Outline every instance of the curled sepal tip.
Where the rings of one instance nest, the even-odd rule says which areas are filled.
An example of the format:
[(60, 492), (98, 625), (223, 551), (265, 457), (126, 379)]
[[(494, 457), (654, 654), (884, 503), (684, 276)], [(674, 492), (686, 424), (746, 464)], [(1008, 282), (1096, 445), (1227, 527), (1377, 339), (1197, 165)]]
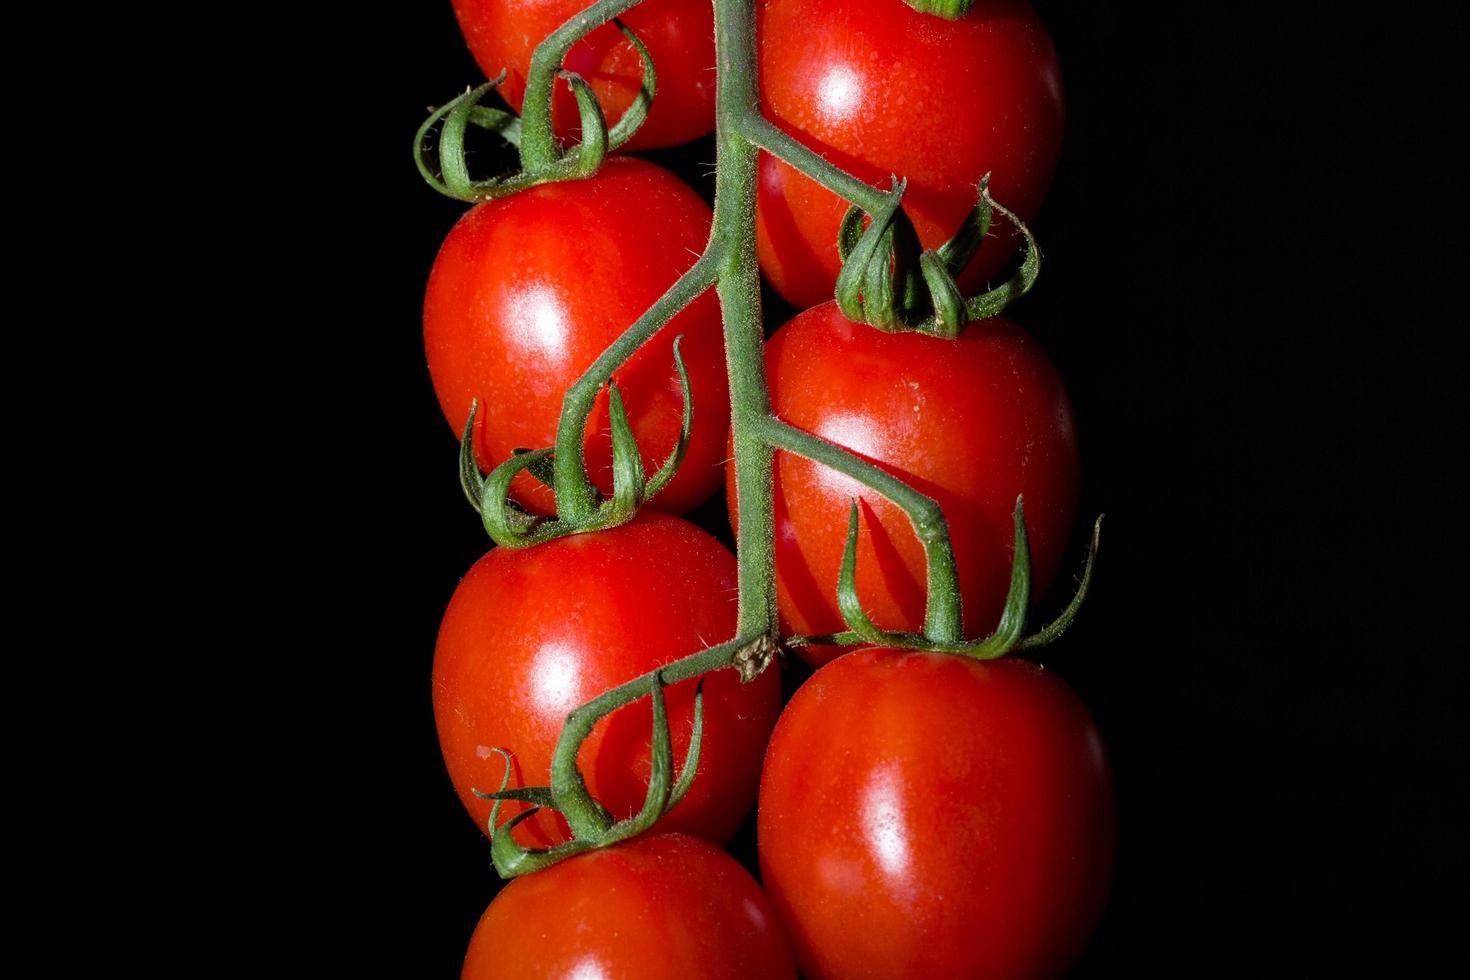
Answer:
[(682, 395), (682, 410), (680, 431), (673, 450), (659, 469), (647, 482), (643, 491), (644, 501), (651, 499), (666, 487), (673, 478), (687, 451), (692, 432), (693, 402), (689, 377), (681, 352), (682, 334), (673, 341), (673, 353)]
[(471, 404), (467, 420), (461, 434), (459, 453), (459, 472), (461, 487), (466, 497), (477, 513), (481, 513), (486, 481), (476, 459), (473, 445), (474, 427), (478, 411), (478, 401), (474, 400)]
[(981, 660), (999, 658), (1014, 649), (1022, 636), (1031, 592), (1031, 559), (1028, 535), (1024, 518), (1023, 500), (1019, 495), (1013, 512), (1014, 532), (1014, 549), (1009, 587), (999, 624), (992, 635), (976, 643), (960, 645), (956, 651)]
[(552, 172), (560, 171), (558, 176), (564, 179), (579, 179), (591, 176), (599, 169), (607, 154), (609, 136), (607, 124), (599, 101), (588, 83), (577, 73), (563, 70), (557, 74), (571, 86), (578, 108), (581, 131), (581, 141), (564, 155), (552, 168)]
[(993, 216), (992, 202), (988, 192), (991, 173), (986, 173), (978, 183), (976, 204), (969, 212), (951, 237), (936, 250), (952, 275), (958, 276), (978, 252), (989, 230)]
[(655, 671), (650, 690), (653, 721), (650, 779), (641, 810), (632, 817), (614, 824), (600, 843), (604, 846), (636, 836), (648, 830), (668, 809), (671, 790), (674, 781), (671, 734), (668, 719), (665, 693), (661, 675)]
[(1007, 281), (967, 301), (967, 310), (971, 321), (985, 319), (1000, 314), (1013, 302), (1030, 291), (1039, 274), (1041, 257), (1038, 245), (1030, 229), (1017, 215), (994, 200), (989, 193), (988, 178), (982, 181), (979, 187), (980, 206), (991, 209), (1006, 218), (1023, 237), (1024, 256), (1021, 266)]
[(693, 717), (689, 748), (675, 784), (669, 795), (666, 810), (672, 810), (684, 798), (692, 784), (698, 768), (703, 734), (704, 681), (702, 677), (696, 686), (693, 709)]
[(855, 577), (859, 522), (858, 504), (855, 499), (850, 502), (850, 510), (845, 548), (840, 568), (837, 592), (838, 606), (850, 635), (856, 638), (850, 642), (868, 643), (879, 646), (908, 647), (917, 642), (927, 644), (926, 640), (918, 634), (887, 632), (876, 627), (863, 609), (857, 593)]
[(539, 812), (540, 807), (533, 807), (512, 818), (493, 832), (491, 839), (491, 853), (493, 866), (500, 876), (507, 879), (535, 872), (581, 852), (591, 850), (594, 845), (588, 841), (574, 840), (546, 849), (524, 847), (515, 841), (512, 832), (515, 827)]
[(610, 525), (624, 523), (633, 517), (642, 501), (645, 485), (645, 471), (643, 461), (616, 382), (609, 381), (609, 411), (613, 464), (613, 492), (610, 504), (603, 507), (602, 515)]
[(557, 536), (548, 532), (546, 525), (554, 523), (529, 514), (512, 502), (509, 496), (510, 485), (517, 474), (552, 454), (550, 447), (514, 455), (491, 471), (483, 484), (479, 508), (483, 524), (490, 537), (499, 545), (510, 547), (525, 547)]
[(1016, 649), (1022, 651), (1046, 646), (1061, 636), (1073, 622), (1087, 596), (1091, 585), (1096, 557), (1100, 546), (1100, 534), (1104, 516), (1100, 514), (1095, 521), (1082, 574), (1075, 593), (1064, 610), (1050, 623), (1031, 636), (1025, 638), (1018, 643)]
[(608, 135), (610, 149), (617, 149), (627, 142), (646, 121), (657, 89), (657, 75), (650, 52), (635, 32), (619, 19), (614, 18), (614, 23), (633, 46), (640, 58), (642, 69), (642, 80), (638, 94), (610, 131)]
[[(414, 157), (416, 166), (427, 183), (441, 194), (459, 200), (474, 201), (496, 196), (497, 181), (475, 182), (469, 174), (464, 142), (467, 129), (471, 125), (496, 133), (513, 145), (518, 145), (521, 131), (520, 120), (508, 111), (478, 105), (486, 95), (504, 81), (506, 74), (503, 70), (497, 78), (467, 91), (431, 113), (415, 134)], [(429, 136), (437, 124), (439, 128), (436, 158), (439, 172), (430, 164)], [(530, 186), (522, 182), (516, 186)]]

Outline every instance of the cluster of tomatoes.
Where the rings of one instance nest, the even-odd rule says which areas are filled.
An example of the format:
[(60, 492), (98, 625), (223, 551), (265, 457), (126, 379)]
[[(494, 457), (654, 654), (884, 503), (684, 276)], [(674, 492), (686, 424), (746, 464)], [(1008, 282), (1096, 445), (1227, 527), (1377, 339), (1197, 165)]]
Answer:
[[(779, 670), (745, 683), (730, 669), (705, 678), (698, 773), (687, 795), (646, 836), (512, 880), (487, 910), (469, 949), (463, 976), (793, 977), (1044, 976), (1063, 972), (1081, 953), (1105, 902), (1113, 853), (1113, 800), (1106, 758), (1086, 707), (1054, 674), (1024, 660), (979, 661), (947, 654), (805, 646), (795, 651), (818, 670), (783, 707)], [(486, 829), (492, 804), (474, 793), (501, 785), (509, 749), (510, 786), (544, 785), (566, 714), (610, 688), (735, 634), (736, 560), (713, 535), (681, 517), (735, 477), (728, 451), (729, 402), (719, 305), (709, 292), (683, 310), (614, 374), (638, 443), (647, 458), (665, 458), (680, 438), (684, 393), (671, 365), (677, 335), (695, 410), (687, 451), (676, 477), (630, 524), (521, 549), (493, 548), (465, 575), (443, 619), (434, 663), (434, 708), (448, 773), (472, 817)], [(757, 193), (760, 268), (778, 293), (805, 310), (771, 334), (764, 353), (774, 415), (871, 460), (942, 504), (952, 537), (967, 627), (975, 634), (996, 624), (1010, 582), (1013, 505), (1022, 494), (1038, 592), (1059, 567), (1077, 508), (1078, 454), (1068, 394), (1043, 350), (1003, 316), (971, 324), (955, 341), (850, 323), (832, 301), (845, 203), (785, 163), (763, 156)], [(871, 183), (898, 173), (910, 181), (903, 203), (926, 247), (939, 244), (975, 205), (976, 183), (988, 171), (991, 194), (1027, 220), (1040, 208), (1060, 149), (1063, 110), (1056, 56), (1043, 25), (1025, 0), (983, 0), (957, 22), (918, 13), (899, 0), (763, 0), (759, 15), (761, 108), (780, 128)], [(428, 367), (449, 423), (459, 432), (478, 402), (472, 448), (486, 469), (524, 448), (553, 444), (564, 392), (600, 353), (696, 260), (710, 235), (710, 207), (675, 174), (632, 156), (612, 156), (592, 178), (542, 185), (472, 208), (450, 233), (435, 262), (424, 303)], [(925, 554), (901, 510), (860, 483), (791, 454), (777, 453), (775, 477), (776, 576), (782, 635), (841, 632), (836, 591), (850, 501), (860, 505), (857, 591), (870, 618), (886, 629), (917, 631), (925, 608)], [(699, 137), (714, 127), (714, 50), (710, 0), (648, 0), (622, 17), (647, 46), (659, 75), (651, 115), (626, 150), (671, 145)], [(535, 44), (584, 5), (584, 0), (454, 0), (474, 56), (517, 108)], [(617, 819), (637, 811), (649, 783), (651, 708), (646, 698), (603, 718), (579, 752), (588, 791)], [(611, 119), (629, 105), (640, 86), (640, 57), (611, 24), (574, 46), (565, 66), (589, 81)], [(605, 494), (613, 487), (605, 391), (585, 427), (587, 473)], [(761, 884), (722, 850), (757, 799)], [(675, 754), (688, 750), (696, 696), (692, 679), (666, 689)], [(997, 229), (959, 280), (971, 292), (1006, 262), (1014, 240)], [(511, 831), (524, 846), (552, 846), (570, 835), (560, 815), (543, 809)], [(554, 513), (552, 491), (523, 471), (510, 492), (529, 512)], [(577, 116), (568, 91), (558, 91), (554, 120), (571, 137)]]

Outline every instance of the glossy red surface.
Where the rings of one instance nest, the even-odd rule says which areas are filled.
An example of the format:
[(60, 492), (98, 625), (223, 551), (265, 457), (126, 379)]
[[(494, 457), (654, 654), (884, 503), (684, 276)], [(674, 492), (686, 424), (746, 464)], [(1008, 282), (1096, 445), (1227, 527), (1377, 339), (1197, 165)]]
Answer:
[[(442, 409), (456, 433), (461, 432), (473, 398), (480, 402), (474, 447), (481, 466), (488, 469), (510, 457), (514, 449), (552, 446), (565, 391), (597, 357), (695, 262), (708, 237), (712, 213), (695, 192), (667, 171), (640, 160), (613, 157), (594, 178), (540, 186), (473, 208), (453, 227), (434, 263), (425, 297), (424, 326), (428, 366)], [(651, 475), (674, 448), (682, 422), (682, 395), (671, 350), (679, 334), (695, 407), (691, 446), (674, 480), (649, 506), (671, 512), (687, 511), (712, 495), (719, 484), (730, 411), (717, 297), (710, 290), (670, 321), (615, 374), (647, 470)], [(593, 480), (606, 494), (611, 492), (611, 447), (604, 389), (586, 427), (585, 452)], [(512, 484), (515, 497), (543, 514), (554, 511), (554, 495), (525, 472)]]
[[(798, 314), (767, 341), (766, 362), (775, 415), (879, 464), (941, 503), (948, 521), (957, 564), (968, 638), (989, 634), (997, 622), (1009, 587), (1015, 497), (1022, 493), (1033, 559), (1033, 596), (1039, 596), (1056, 573), (1067, 544), (1078, 498), (1078, 453), (1071, 409), (1063, 383), (1043, 351), (1015, 324), (1003, 316), (972, 324), (953, 342), (912, 334), (889, 334), (846, 320), (833, 302)], [(927, 580), (924, 552), (904, 512), (868, 488), (819, 464), (779, 451), (776, 462), (777, 586), (784, 633), (821, 634), (843, 630), (835, 594), (851, 498), (859, 500), (858, 593), (871, 619), (883, 629), (917, 630), (922, 624)], [(799, 654), (814, 665), (833, 657), (840, 648), (802, 647)], [(733, 466), (727, 466), (727, 488), (733, 517)]]
[[(511, 786), (547, 785), (552, 754), (566, 714), (604, 691), (681, 657), (732, 638), (736, 620), (736, 561), (716, 539), (688, 522), (667, 515), (644, 514), (630, 524), (606, 531), (563, 538), (525, 550), (495, 548), (473, 566), (454, 594), (440, 627), (433, 672), (433, 704), (441, 746), (453, 785), (477, 824), (484, 830), (492, 804), (473, 797), (470, 789), (495, 790), (500, 784), (505, 764), (493, 747), (507, 748), (516, 756)], [(755, 798), (763, 749), (780, 708), (780, 672), (771, 669), (746, 686), (730, 669), (709, 676), (705, 685), (705, 720), (698, 775), (685, 799), (658, 824), (661, 829), (685, 831), (721, 843), (733, 833)], [(582, 747), (578, 760), (592, 795), (620, 819), (642, 806), (651, 767), (651, 705), (645, 697), (601, 720)], [(666, 689), (676, 770), (689, 746), (695, 679)], [(567, 838), (564, 821), (544, 810), (515, 829), (518, 841), (542, 847)], [(509, 802), (502, 811), (502, 822), (526, 807)]]
[[(706, 0), (648, 0), (620, 16), (648, 48), (656, 69), (657, 86), (649, 117), (624, 150), (670, 146), (692, 140), (714, 129), (715, 63), (712, 5)], [(508, 77), (498, 90), (519, 113), (531, 60), (536, 44), (590, 4), (588, 0), (454, 0), (454, 8), (471, 53), (488, 78), (494, 79), (504, 68)], [(635, 49), (613, 25), (602, 26), (574, 45), (561, 66), (582, 76), (597, 95), (609, 126), (614, 125), (635, 97), (642, 83), (642, 65)], [(553, 119), (559, 138), (580, 139), (579, 116), (568, 83), (555, 82)]]
[[(1064, 122), (1064, 104), (1057, 56), (1044, 25), (1025, 0), (979, 0), (964, 19), (951, 22), (917, 12), (898, 0), (771, 0), (760, 7), (760, 68), (764, 111), (777, 125), (849, 172), (886, 190), (891, 174), (910, 179), (903, 204), (927, 248), (947, 241), (976, 201), (976, 183), (990, 170), (992, 197), (1028, 222), (1038, 213), (1060, 156)], [(831, 299), (840, 264), (835, 242), (847, 204), (777, 159), (763, 153), (760, 168), (758, 243), (761, 267), (776, 289), (796, 306), (807, 307)], [(997, 215), (990, 238), (959, 280), (966, 293), (976, 292), (1014, 250), (1016, 239), (1008, 223)]]
[(768, 899), (748, 873), (728, 855), (706, 842), (680, 834), (643, 837), (610, 849), (588, 853), (509, 883), (490, 905), (472, 936), (461, 980), (510, 977), (539, 980), (794, 980), (795, 974), (787, 944), (775, 923)]
[(761, 876), (806, 978), (1057, 977), (1080, 956), (1106, 902), (1114, 850), (1114, 804), (1105, 750), (1085, 706), (1060, 679), (1037, 665), (1013, 659), (984, 663), (953, 656), (868, 649), (842, 657), (815, 673), (788, 705), (771, 740), (762, 777), (758, 830)]

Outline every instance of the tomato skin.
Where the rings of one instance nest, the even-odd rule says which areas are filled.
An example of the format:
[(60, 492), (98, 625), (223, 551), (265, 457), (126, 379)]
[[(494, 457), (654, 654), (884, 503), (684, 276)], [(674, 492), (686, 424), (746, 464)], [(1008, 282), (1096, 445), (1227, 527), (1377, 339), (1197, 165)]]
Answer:
[[(462, 431), (473, 399), (480, 400), (474, 450), (486, 470), (511, 457), (513, 449), (552, 446), (564, 394), (586, 368), (692, 265), (708, 239), (712, 213), (694, 191), (665, 170), (635, 158), (613, 158), (591, 179), (540, 186), (472, 208), (451, 230), (434, 263), (425, 297), (424, 326), (428, 366), (440, 404), (456, 433)], [(718, 300), (709, 290), (667, 324), (614, 374), (650, 476), (676, 445), (684, 407), (671, 347), (677, 335), (690, 379), (695, 414), (690, 447), (676, 477), (648, 506), (674, 513), (692, 509), (718, 488), (730, 410)], [(611, 491), (611, 449), (604, 389), (586, 426), (585, 449), (590, 474), (605, 494)], [(540, 513), (554, 513), (554, 494), (523, 472), (511, 486), (514, 497)]]
[[(1057, 55), (1044, 25), (1025, 0), (979, 0), (963, 20), (945, 21), (891, 0), (771, 0), (762, 7), (759, 56), (764, 111), (779, 127), (857, 177), (886, 189), (893, 174), (910, 179), (903, 205), (925, 246), (933, 249), (950, 237), (976, 202), (976, 183), (990, 171), (992, 197), (1028, 222), (1038, 213), (1059, 159), (1064, 125), (1064, 103)], [(832, 298), (840, 263), (835, 242), (848, 204), (769, 154), (761, 154), (757, 228), (760, 265), (776, 289), (795, 306), (808, 307)], [(958, 281), (967, 294), (979, 291), (1013, 251), (1018, 239), (1009, 223), (997, 215), (989, 238)]]
[(780, 718), (767, 753), (761, 786), (758, 833), (762, 878), (806, 978), (1045, 977), (1061, 975), (1080, 955), (1107, 901), (1116, 833), (1111, 777), (1101, 740), (1084, 705), (1064, 683), (1040, 666), (1013, 659), (985, 663), (951, 655), (865, 649), (830, 662), (801, 687)]
[[(915, 334), (889, 334), (847, 320), (833, 302), (800, 313), (770, 337), (765, 353), (773, 410), (777, 417), (856, 452), (939, 501), (948, 520), (959, 576), (967, 636), (987, 635), (998, 621), (1009, 585), (1015, 497), (1022, 493), (1033, 560), (1033, 595), (1041, 595), (1062, 561), (1076, 509), (1079, 480), (1078, 450), (1070, 403), (1060, 377), (1040, 347), (1009, 319), (998, 317), (969, 325), (957, 340), (947, 341)], [(826, 634), (845, 629), (835, 597), (851, 498), (860, 500), (857, 591), (869, 616), (882, 628), (916, 630), (922, 626), (926, 592), (926, 556), (903, 511), (870, 489), (819, 464), (779, 451), (774, 468), (778, 599), (785, 633)], [(817, 666), (841, 652), (837, 647), (802, 647), (797, 652)], [(731, 514), (735, 520), (734, 466), (726, 472)]]
[(728, 855), (704, 841), (675, 833), (641, 837), (612, 848), (586, 853), (509, 883), (490, 905), (472, 936), (461, 980), (487, 980), (504, 977), (553, 980), (585, 976), (621, 980), (753, 980), (796, 978), (788, 946), (775, 922), (767, 897), (747, 872)]
[[(657, 72), (657, 89), (647, 120), (623, 149), (634, 150), (677, 145), (709, 133), (714, 127), (715, 61), (712, 7), (708, 0), (648, 0), (620, 16), (648, 48)], [(530, 63), (537, 44), (589, 4), (589, 0), (454, 0), (453, 6), (470, 51), (488, 78), (494, 79), (504, 68), (508, 76), (498, 90), (517, 112), (521, 110)], [(597, 95), (609, 126), (614, 125), (634, 99), (642, 84), (642, 63), (633, 47), (613, 24), (596, 29), (572, 47), (562, 66), (581, 75)], [(569, 86), (560, 80), (554, 85), (553, 120), (557, 135), (564, 140), (580, 139), (579, 115)]]
[[(505, 763), (492, 747), (509, 748), (515, 759), (511, 786), (547, 785), (554, 748), (567, 713), (609, 689), (674, 660), (731, 638), (737, 621), (735, 559), (715, 538), (684, 520), (654, 513), (608, 531), (571, 536), (523, 550), (493, 548), (461, 580), (442, 621), (434, 660), (433, 703), (440, 742), (454, 788), (483, 831), (492, 805), (470, 793), (499, 788)], [(698, 776), (686, 797), (658, 826), (722, 842), (732, 835), (755, 798), (762, 751), (780, 709), (780, 672), (770, 669), (746, 686), (730, 669), (708, 676), (705, 686), (705, 717)], [(579, 762), (591, 793), (619, 819), (641, 808), (650, 770), (652, 706), (644, 697), (599, 722), (581, 749)], [(688, 747), (696, 679), (666, 689), (676, 771)], [(516, 838), (526, 845), (546, 846), (568, 838), (561, 817), (544, 810), (516, 828)], [(502, 821), (526, 808), (518, 803), (506, 803)]]

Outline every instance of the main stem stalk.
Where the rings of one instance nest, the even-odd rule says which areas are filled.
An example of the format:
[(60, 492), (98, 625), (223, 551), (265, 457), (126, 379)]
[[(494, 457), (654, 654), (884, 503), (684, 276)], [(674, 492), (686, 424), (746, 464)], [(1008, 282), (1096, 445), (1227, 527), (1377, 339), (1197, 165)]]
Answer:
[(764, 439), (761, 427), (771, 410), (763, 354), (764, 337), (755, 236), (758, 147), (744, 135), (745, 124), (758, 110), (755, 16), (753, 0), (713, 0), (718, 72), (716, 106), (717, 175), (712, 244), (718, 243), (723, 260), (716, 280), (724, 324), (736, 472), (739, 603), (737, 634), (776, 634), (772, 446)]

